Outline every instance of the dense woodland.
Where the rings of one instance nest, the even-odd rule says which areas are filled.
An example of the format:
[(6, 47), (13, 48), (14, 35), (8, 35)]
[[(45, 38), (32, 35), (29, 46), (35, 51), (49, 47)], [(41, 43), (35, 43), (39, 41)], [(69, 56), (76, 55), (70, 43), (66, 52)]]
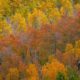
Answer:
[(80, 80), (80, 0), (0, 0), (0, 80)]

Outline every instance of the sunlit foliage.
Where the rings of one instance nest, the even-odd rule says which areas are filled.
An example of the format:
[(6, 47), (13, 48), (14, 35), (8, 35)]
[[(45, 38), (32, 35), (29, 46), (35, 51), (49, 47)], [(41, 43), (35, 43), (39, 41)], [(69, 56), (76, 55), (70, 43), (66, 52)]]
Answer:
[(0, 0), (0, 80), (80, 80), (80, 0)]

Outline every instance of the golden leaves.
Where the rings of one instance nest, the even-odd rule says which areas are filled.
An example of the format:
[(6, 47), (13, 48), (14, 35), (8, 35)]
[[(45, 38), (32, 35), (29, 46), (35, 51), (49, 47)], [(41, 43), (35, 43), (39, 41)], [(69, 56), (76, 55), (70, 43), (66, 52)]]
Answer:
[(27, 31), (26, 21), (24, 17), (19, 13), (15, 13), (15, 15), (13, 15), (11, 19), (13, 24), (17, 25), (16, 26), (16, 30), (19, 31), (25, 31), (23, 32)]
[(8, 34), (12, 34), (12, 29), (10, 25), (4, 20), (3, 20), (1, 21), (0, 22), (0, 37), (2, 37)]
[(28, 22), (29, 26), (34, 26), (36, 25), (32, 25), (36, 22), (36, 24), (40, 24), (40, 25), (49, 23), (48, 22), (48, 20), (46, 16), (42, 11), (35, 8), (32, 13), (28, 13)]
[(28, 80), (39, 80), (38, 74), (38, 70), (35, 64), (29, 64), (26, 70), (26, 72)]
[(10, 68), (8, 73), (6, 77), (6, 80), (19, 80), (19, 72), (17, 68)]
[[(56, 74), (57, 76), (58, 72), (61, 72), (65, 74), (66, 76), (66, 67), (56, 59), (54, 58), (50, 60), (53, 60), (49, 63), (46, 63), (42, 68), (42, 73), (45, 78), (47, 76), (51, 79), (49, 80), (54, 80), (52, 79), (56, 80)], [(50, 56), (50, 58), (51, 58), (51, 57)]]

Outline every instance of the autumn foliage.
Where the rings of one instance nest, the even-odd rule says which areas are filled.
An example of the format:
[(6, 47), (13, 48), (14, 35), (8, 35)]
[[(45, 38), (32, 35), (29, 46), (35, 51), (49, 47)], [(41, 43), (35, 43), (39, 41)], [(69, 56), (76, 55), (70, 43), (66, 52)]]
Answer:
[(0, 0), (0, 80), (80, 80), (80, 9), (80, 0), (4, 0)]

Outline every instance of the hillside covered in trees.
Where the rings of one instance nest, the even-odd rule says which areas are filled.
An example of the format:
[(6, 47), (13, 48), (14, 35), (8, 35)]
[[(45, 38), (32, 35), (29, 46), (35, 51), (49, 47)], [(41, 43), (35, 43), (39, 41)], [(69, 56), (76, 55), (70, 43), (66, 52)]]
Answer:
[(80, 80), (80, 0), (0, 0), (0, 80)]

